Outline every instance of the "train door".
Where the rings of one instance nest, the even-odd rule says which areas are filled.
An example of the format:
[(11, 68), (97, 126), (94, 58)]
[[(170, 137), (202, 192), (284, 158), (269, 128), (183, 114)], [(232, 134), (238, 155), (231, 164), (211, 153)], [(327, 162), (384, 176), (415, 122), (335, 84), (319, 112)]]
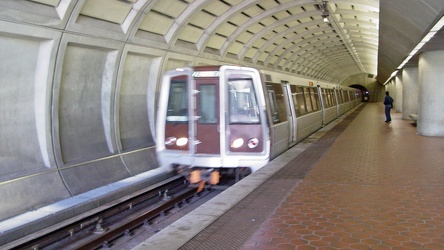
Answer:
[(220, 73), (220, 128), (221, 156), (224, 166), (236, 165), (240, 161), (244, 162), (255, 159), (268, 159), (269, 151), (269, 134), (266, 114), (265, 109), (265, 100), (260, 76), (258, 71), (250, 68), (237, 67), (233, 66), (221, 66)]
[(206, 77), (204, 78), (195, 78), (195, 93), (194, 97), (196, 105), (194, 112), (196, 118), (194, 122), (195, 134), (195, 154), (203, 154), (220, 155), (220, 122), (219, 107), (220, 103), (219, 92), (219, 78), (213, 77)]
[(292, 145), (296, 143), (296, 128), (297, 124), (295, 111), (293, 103), (292, 95), (290, 87), (290, 84), (286, 81), (282, 81), (282, 85), (284, 90), (284, 94), (287, 106), (288, 111), (289, 131), (289, 145)]
[(188, 93), (191, 93), (192, 89), (192, 85), (188, 83), (192, 82), (191, 69), (189, 68), (185, 68), (180, 70), (175, 70), (166, 72), (162, 80), (159, 101), (159, 108), (157, 116), (157, 148), (158, 152), (163, 150), (186, 151), (194, 149), (190, 145), (189, 141), (192, 136), (190, 136), (190, 130), (191, 121), (189, 111), (192, 107)]
[(340, 109), (339, 111), (340, 106), (339, 99), (338, 100), (338, 95), (340, 94), (337, 88), (333, 88), (334, 96), (335, 103), (336, 107), (336, 118), (338, 118), (340, 114)]
[(323, 100), (325, 99), (323, 93), (323, 89), (319, 86), (321, 85), (317, 85), (318, 94), (320, 99), (321, 105), (322, 120), (322, 126), (325, 126), (326, 124), (325, 114), (326, 102), (328, 100)]
[(271, 120), (272, 124), (270, 125), (276, 124), (280, 122), (280, 118), (279, 109), (277, 102), (277, 97), (274, 89), (272, 84), (271, 83), (267, 83), (266, 86), (266, 90), (267, 96), (269, 100), (270, 104), (270, 108)]

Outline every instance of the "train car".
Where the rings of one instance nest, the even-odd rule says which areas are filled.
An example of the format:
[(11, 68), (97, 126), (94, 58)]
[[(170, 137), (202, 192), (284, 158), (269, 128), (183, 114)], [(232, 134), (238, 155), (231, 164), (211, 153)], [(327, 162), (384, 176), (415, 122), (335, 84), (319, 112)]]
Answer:
[(332, 84), (316, 82), (286, 74), (258, 70), (249, 67), (229, 66), (199, 66), (179, 69), (166, 72), (162, 79), (157, 116), (157, 152), (160, 163), (164, 166), (183, 166), (230, 170), (244, 168), (255, 171), (262, 167), (272, 159), (361, 102), (357, 90)]
[(185, 68), (167, 72), (163, 77), (159, 99), (159, 106), (157, 116), (157, 150), (159, 161), (165, 166), (178, 165), (213, 168), (236, 168), (242, 166), (249, 167), (254, 171), (266, 164), (269, 160), (270, 154), (270, 141), (265, 99), (259, 72), (255, 69), (243, 67), (223, 66)]
[(271, 158), (274, 158), (292, 146), (306, 138), (310, 135), (360, 103), (360, 97), (356, 93), (361, 91), (347, 87), (338, 87), (337, 85), (318, 81), (315, 83), (308, 79), (275, 72), (261, 71), (264, 87), (266, 90), (267, 111), (271, 114), (269, 120), (271, 139)]

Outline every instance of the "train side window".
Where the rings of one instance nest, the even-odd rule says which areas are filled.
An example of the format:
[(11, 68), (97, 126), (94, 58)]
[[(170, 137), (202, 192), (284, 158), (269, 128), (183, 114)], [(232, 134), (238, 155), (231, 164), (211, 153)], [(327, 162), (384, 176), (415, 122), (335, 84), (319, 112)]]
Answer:
[(342, 91), (338, 91), (337, 94), (338, 99), (338, 103), (341, 104), (344, 102), (343, 99), (343, 92)]
[(330, 96), (328, 93), (328, 89), (323, 89), (322, 94), (323, 94), (324, 106), (326, 108), (327, 108), (331, 107), (331, 103)]
[(334, 90), (332, 89), (327, 89), (327, 92), (329, 97), (330, 103), (330, 107), (336, 106), (336, 100), (334, 96)]
[(291, 93), (292, 98), (295, 111), (297, 117), (301, 116), (301, 112), (300, 107), (298, 103), (297, 94), (297, 87), (295, 85), (291, 85), (290, 87)]
[(296, 89), (296, 98), (298, 102), (299, 107), (298, 109), (300, 110), (300, 114), (303, 115), (307, 113), (307, 111), (306, 107), (304, 94), (303, 87), (299, 86), (297, 86)]
[(272, 86), (276, 97), (276, 101), (278, 109), (279, 118), (279, 122), (282, 122), (287, 121), (287, 111), (285, 97), (283, 91), (282, 85), (279, 83), (272, 83)]
[(311, 98), (313, 106), (313, 111), (318, 111), (320, 109), (319, 106), (319, 96), (316, 88), (311, 88)]
[(201, 84), (203, 85), (199, 85), (199, 101), (198, 110), (200, 118), (199, 119), (199, 123), (204, 124), (213, 124), (217, 123), (217, 104), (216, 89), (216, 85), (212, 84), (211, 85)]
[(311, 89), (307, 87), (304, 87), (304, 92), (306, 107), (308, 113), (312, 112), (313, 111), (311, 99), (311, 95), (310, 91)]
[(344, 91), (345, 102), (349, 102), (350, 100), (348, 91)]
[(327, 108), (332, 107), (334, 102), (334, 95), (333, 97), (332, 92), (334, 90), (330, 89), (324, 89), (323, 93), (324, 101), (324, 107)]
[(279, 123), (279, 110), (277, 105), (276, 94), (271, 84), (268, 84), (266, 85), (267, 89), (267, 93), (270, 103), (270, 110), (273, 122), (274, 124)]
[(253, 84), (252, 79), (242, 79), (244, 78), (234, 79), (232, 78), (228, 80), (229, 107), (229, 122), (238, 124), (247, 123), (247, 124), (258, 123), (260, 122), (259, 115), (259, 109), (257, 100)]
[(167, 109), (166, 122), (174, 123), (181, 122), (188, 122), (188, 97), (187, 84), (185, 80), (174, 80), (174, 77), (170, 85), (170, 90)]

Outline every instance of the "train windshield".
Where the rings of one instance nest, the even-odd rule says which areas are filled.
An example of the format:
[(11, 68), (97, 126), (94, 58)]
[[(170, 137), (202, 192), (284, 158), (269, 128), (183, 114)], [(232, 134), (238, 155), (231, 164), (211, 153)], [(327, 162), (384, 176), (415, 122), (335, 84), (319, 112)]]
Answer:
[(229, 79), (228, 85), (229, 99), (229, 122), (237, 124), (248, 123), (246, 124), (258, 123), (260, 122), (259, 115), (259, 109), (258, 104), (253, 85), (252, 79)]
[(176, 80), (173, 78), (170, 85), (170, 90), (167, 109), (167, 114), (166, 119), (167, 123), (188, 122), (188, 105), (187, 84), (186, 80)]

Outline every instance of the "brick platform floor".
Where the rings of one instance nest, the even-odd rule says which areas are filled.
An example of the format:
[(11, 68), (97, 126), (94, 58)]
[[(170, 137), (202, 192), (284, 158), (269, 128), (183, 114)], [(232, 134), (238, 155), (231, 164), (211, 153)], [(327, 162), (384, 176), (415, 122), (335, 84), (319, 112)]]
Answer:
[(182, 246), (180, 250), (197, 249), (241, 249), (245, 250), (274, 249), (434, 249), (444, 249), (444, 138), (438, 138), (419, 136), (411, 122), (402, 120), (400, 113), (392, 113), (392, 123), (385, 123), (383, 104), (377, 103), (369, 103), (360, 107), (309, 147), (237, 204)]
[(369, 249), (444, 249), (444, 138), (424, 137), (416, 134), (416, 128), (408, 121), (402, 120), (400, 112), (392, 114), (392, 123), (384, 123), (383, 105), (377, 104), (367, 104), (362, 112), (356, 117), (322, 157), (312, 168), (303, 179), (245, 243), (241, 249)]

